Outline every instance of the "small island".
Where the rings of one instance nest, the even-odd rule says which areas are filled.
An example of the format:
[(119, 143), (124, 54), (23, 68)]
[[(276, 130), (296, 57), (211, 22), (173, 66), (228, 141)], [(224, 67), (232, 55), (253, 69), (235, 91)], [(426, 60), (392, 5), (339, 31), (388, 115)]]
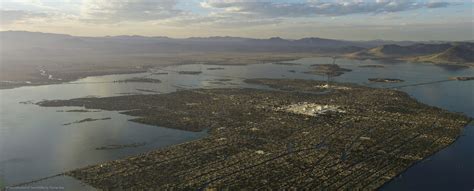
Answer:
[(223, 70), (226, 68), (220, 67), (210, 67), (212, 68), (207, 68), (207, 70)]
[(127, 148), (133, 148), (143, 146), (147, 144), (146, 142), (142, 142), (138, 143), (124, 144), (114, 144), (98, 147), (97, 146), (96, 150), (113, 150)]
[(271, 64), (273, 64), (280, 65), (291, 66), (302, 65), (299, 63), (285, 62), (275, 62)]
[(92, 118), (88, 118), (81, 120), (75, 121), (70, 123), (66, 123), (62, 125), (66, 126), (74, 124), (89, 122), (103, 120), (109, 120), (112, 118), (108, 117), (104, 117), (106, 118), (98, 118), (96, 119)]
[(191, 75), (198, 75), (202, 73), (202, 71), (178, 71), (178, 74)]
[(324, 75), (335, 76), (339, 76), (345, 73), (345, 72), (349, 72), (353, 70), (349, 69), (343, 68), (336, 64), (313, 64), (315, 65), (311, 65), (313, 71), (303, 72), (309, 74)]
[(474, 80), (474, 76), (472, 77), (451, 77), (450, 80), (466, 81)]
[(113, 82), (115, 83), (160, 83), (162, 82), (158, 79), (149, 78), (139, 77), (133, 77), (135, 78), (131, 78), (123, 80), (117, 80)]
[(385, 66), (383, 65), (361, 65), (357, 67), (366, 68), (385, 68)]
[(94, 112), (100, 112), (100, 110), (94, 110), (78, 109), (74, 109), (70, 110), (57, 110), (57, 112), (69, 112), (73, 113), (75, 112), (79, 113)]
[(370, 82), (385, 83), (397, 83), (404, 82), (404, 80), (392, 78), (370, 78), (368, 79)]
[(152, 73), (152, 75), (166, 75), (169, 73), (167, 72), (156, 72)]
[(158, 91), (147, 89), (143, 89), (137, 88), (136, 90), (138, 91), (152, 93), (160, 93)]

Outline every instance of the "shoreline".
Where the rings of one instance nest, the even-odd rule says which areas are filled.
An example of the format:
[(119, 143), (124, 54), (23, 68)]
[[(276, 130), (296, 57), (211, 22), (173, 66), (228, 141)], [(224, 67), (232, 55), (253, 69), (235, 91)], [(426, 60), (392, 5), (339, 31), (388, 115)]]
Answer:
[[(0, 82), (0, 90), (8, 89), (12, 89), (22, 87), (35, 86), (52, 85), (57, 84), (68, 83), (89, 77), (110, 75), (127, 74), (141, 73), (146, 72), (151, 68), (156, 67), (164, 67), (184, 65), (200, 64), (212, 66), (241, 66), (257, 64), (288, 62), (294, 61), (305, 58), (320, 57), (336, 57), (351, 60), (375, 60), (391, 62), (407, 62), (413, 64), (422, 63), (436, 65), (441, 67), (445, 66), (448, 67), (452, 67), (469, 68), (474, 67), (474, 64), (466, 63), (461, 64), (451, 63), (418, 62), (412, 60), (393, 58), (376, 58), (378, 57), (369, 58), (353, 57), (344, 55), (322, 54), (303, 53), (302, 55), (295, 55), (289, 54), (287, 58), (277, 57), (272, 59), (254, 60), (250, 63), (234, 63), (232, 62), (226, 63), (222, 61), (177, 61), (173, 63), (164, 64), (158, 65), (152, 65), (148, 64), (144, 66), (140, 69), (132, 69), (122, 70), (119, 68), (115, 68), (122, 71), (100, 71), (95, 74), (84, 74), (79, 71), (78, 74), (72, 74), (73, 76), (76, 75), (76, 77), (70, 77), (61, 81), (46, 80), (44, 79), (34, 81), (34, 80), (13, 81), (13, 83)], [(74, 71), (71, 73), (75, 73)]]
[(0, 83), (0, 91), (2, 90), (13, 89), (22, 87), (43, 86), (47, 85), (64, 84), (70, 83), (75, 81), (89, 77), (103, 76), (110, 75), (129, 74), (142, 73), (148, 71), (146, 70), (129, 70), (131, 71), (111, 72), (105, 72), (94, 74), (89, 74), (84, 76), (80, 75), (82, 76), (73, 77), (69, 79), (58, 81), (48, 81), (37, 83), (33, 82), (29, 83), (21, 82), (15, 83), (11, 83), (11, 85), (6, 84), (6, 85)]
[[(428, 156), (419, 161), (418, 161), (411, 165), (403, 171), (398, 174), (389, 181), (385, 182), (385, 183), (376, 189), (377, 190), (383, 189), (386, 186), (392, 182), (397, 180), (399, 177), (399, 176), (403, 174), (412, 168), (412, 167), (417, 165), (432, 157), (438, 153), (446, 149), (456, 143), (462, 135), (458, 135), (453, 142), (448, 145), (447, 145), (432, 153)], [(470, 118), (472, 119), (468, 122), (466, 124), (463, 129), (463, 130), (469, 126), (471, 126), (470, 124), (474, 122), (474, 118)], [(474, 128), (474, 127), (472, 127), (470, 128)]]
[(364, 60), (362, 61), (369, 60), (376, 60), (378, 61), (390, 63), (395, 62), (408, 62), (414, 64), (420, 63), (424, 63), (441, 66), (462, 67), (469, 68), (474, 67), (474, 63), (468, 63), (448, 62), (444, 62), (438, 61), (440, 62), (435, 61), (423, 60), (420, 61), (412, 58), (398, 57), (360, 57), (348, 55), (343, 55), (339, 57), (341, 57), (346, 59), (355, 60)]
[[(158, 151), (154, 150), (156, 151), (150, 151), (150, 153), (160, 152), (162, 151)], [(85, 168), (83, 169), (88, 169), (93, 168), (95, 167), (87, 167)], [(291, 80), (285, 80), (285, 82), (291, 82)], [(447, 145), (450, 145), (454, 142), (456, 141), (454, 140), (449, 144)], [(388, 90), (376, 90), (379, 91), (390, 91)], [(140, 156), (133, 156), (135, 157), (130, 157), (132, 158), (136, 158)], [(433, 153), (435, 153), (439, 151), (438, 149), (437, 151), (433, 151)], [(110, 99), (114, 99), (113, 96), (112, 98), (108, 98)], [(92, 106), (87, 106), (86, 104), (86, 107), (90, 107)], [(128, 159), (124, 159), (120, 161), (126, 160)], [(107, 164), (111, 162), (109, 162), (104, 163)], [(215, 128), (214, 130), (211, 131), (215, 132)], [(144, 154), (145, 156), (149, 154)], [(76, 172), (78, 172), (82, 171), (80, 170), (78, 171)], [(425, 156), (423, 159), (426, 158)], [(169, 124), (168, 127), (170, 127)], [(113, 160), (112, 163), (114, 163)], [(297, 81), (300, 82), (302, 81)], [(115, 97), (118, 98), (120, 97)], [(168, 149), (163, 149), (166, 150)], [(266, 83), (265, 81), (264, 83)], [(297, 86), (296, 88), (298, 88)], [(411, 99), (413, 99), (412, 97)], [(71, 103), (73, 103), (72, 101)], [(159, 123), (158, 125), (160, 125)], [(171, 128), (173, 128), (172, 126)], [(185, 143), (184, 145), (186, 145)], [(126, 165), (125, 163), (124, 165)], [(271, 82), (271, 81), (270, 80), (270, 82)], [(294, 86), (294, 85), (293, 84), (293, 86)], [(364, 89), (365, 89), (365, 88), (364, 87)], [(200, 91), (200, 90), (199, 89), (199, 91)], [(374, 89), (374, 91), (375, 91), (375, 90)], [(77, 100), (77, 99), (76, 98), (76, 100)], [(444, 111), (444, 110), (443, 109), (443, 111)], [(137, 114), (138, 114), (138, 113), (137, 112)], [(133, 115), (133, 114), (132, 113), (132, 115)], [(170, 118), (170, 120), (171, 120), (171, 119)], [(143, 121), (142, 120), (142, 122), (143, 122)], [(149, 123), (148, 122), (148, 124), (149, 124)], [(212, 135), (211, 136), (212, 138)], [(224, 140), (224, 142), (225, 142), (225, 141)], [(443, 148), (444, 148), (444, 147), (443, 146)], [(441, 147), (441, 149), (442, 149), (442, 148)], [(430, 156), (431, 156), (431, 155), (430, 154)], [(92, 170), (93, 169), (91, 169), (91, 170)], [(74, 171), (74, 170), (73, 169), (73, 171)], [(70, 173), (70, 175), (71, 175), (71, 174)], [(397, 173), (397, 175), (398, 175), (398, 174)], [(73, 175), (73, 177), (74, 177), (74, 176)], [(76, 178), (77, 178), (77, 177), (76, 176)], [(97, 186), (97, 185), (96, 184), (96, 186)]]
[[(22, 87), (35, 86), (52, 85), (57, 84), (68, 83), (89, 77), (110, 75), (127, 74), (141, 73), (149, 71), (150, 68), (160, 67), (162, 68), (172, 66), (188, 65), (197, 64), (201, 64), (211, 66), (242, 66), (256, 64), (262, 64), (276, 62), (293, 61), (308, 57), (324, 57), (324, 55), (317, 55), (309, 53), (299, 53), (293, 54), (284, 54), (283, 56), (271, 57), (265, 57), (265, 53), (262, 57), (251, 57), (247, 60), (243, 60), (244, 63), (235, 63), (235, 60), (223, 61), (214, 61), (210, 60), (206, 61), (202, 61), (198, 59), (195, 61), (189, 61), (185, 59), (176, 61), (172, 61), (171, 63), (161, 64), (151, 65), (153, 64), (145, 64), (140, 67), (142, 68), (130, 68), (126, 69), (120, 67), (111, 69), (114, 70), (119, 70), (117, 71), (99, 71), (95, 73), (85, 72), (84, 74), (83, 69), (79, 71), (65, 71), (72, 73), (71, 76), (67, 76), (60, 81), (56, 80), (40, 79), (30, 79), (26, 78), (23, 80), (19, 80), (8, 82), (6, 82), (10, 80), (4, 80), (4, 82), (0, 82), (0, 90), (8, 89), (12, 89)], [(241, 55), (237, 55), (229, 58), (240, 59), (235, 56), (243, 56)], [(89, 70), (94, 71), (94, 68), (89, 68)], [(256, 56), (252, 54), (248, 56)], [(261, 54), (259, 53), (257, 56)]]

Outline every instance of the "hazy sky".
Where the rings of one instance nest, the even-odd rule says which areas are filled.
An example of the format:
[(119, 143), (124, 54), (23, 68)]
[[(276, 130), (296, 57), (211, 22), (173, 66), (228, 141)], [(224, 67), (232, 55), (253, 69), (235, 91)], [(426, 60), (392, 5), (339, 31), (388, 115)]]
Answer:
[(408, 0), (272, 0), (118, 0), (0, 0), (0, 30), (20, 30), (59, 33), (86, 36), (129, 35), (163, 36), (178, 37), (203, 36), (234, 36), (264, 38), (279, 36), (285, 38), (319, 37), (355, 40), (383, 39), (392, 40), (474, 40), (474, 0), (451, 1)]

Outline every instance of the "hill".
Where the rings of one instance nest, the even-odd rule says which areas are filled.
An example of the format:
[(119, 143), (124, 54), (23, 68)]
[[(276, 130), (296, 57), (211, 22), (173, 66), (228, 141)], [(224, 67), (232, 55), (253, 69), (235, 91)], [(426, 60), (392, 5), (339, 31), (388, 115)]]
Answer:
[(419, 44), (415, 44), (407, 46), (402, 46), (394, 44), (384, 45), (380, 46), (370, 49), (357, 52), (352, 54), (354, 56), (379, 57), (388, 58), (395, 57), (414, 56), (419, 55), (423, 55), (437, 53), (444, 51), (454, 46), (448, 43), (436, 44), (425, 44), (421, 43)]
[(449, 64), (472, 65), (474, 52), (474, 43), (468, 42), (454, 42), (452, 43), (428, 44), (420, 43), (406, 46), (402, 46), (394, 44), (384, 45), (373, 48), (350, 53), (345, 55), (346, 57), (358, 59), (379, 59), (402, 60), (422, 62), (427, 62)]
[(37, 49), (42, 49), (43, 53), (57, 54), (58, 50), (63, 54), (77, 54), (77, 51), (85, 51), (89, 50), (88, 54), (119, 53), (152, 53), (193, 52), (224, 52), (228, 51), (235, 52), (271, 52), (275, 51), (280, 52), (336, 52), (345, 51), (347, 47), (356, 47), (365, 48), (368, 46), (363, 42), (353, 42), (349, 41), (317, 38), (305, 38), (297, 40), (285, 39), (278, 37), (274, 37), (266, 39), (243, 38), (239, 37), (218, 36), (214, 37), (194, 37), (182, 39), (163, 37), (152, 37), (133, 35), (94, 37), (85, 37), (46, 33), (18, 31), (5, 31), (0, 33), (0, 39), (2, 42), (2, 52), (9, 52), (16, 51), (27, 52), (36, 49), (32, 52), (37, 52)]
[(468, 44), (470, 45), (457, 45), (450, 48), (443, 52), (430, 55), (422, 56), (416, 58), (413, 60), (420, 61), (436, 63), (474, 63), (474, 50), (472, 44)]

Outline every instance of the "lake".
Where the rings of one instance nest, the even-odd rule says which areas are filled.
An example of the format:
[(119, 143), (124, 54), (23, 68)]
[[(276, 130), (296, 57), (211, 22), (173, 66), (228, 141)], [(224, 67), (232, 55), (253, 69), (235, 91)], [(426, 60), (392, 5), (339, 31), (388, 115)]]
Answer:
[[(137, 94), (166, 93), (184, 89), (202, 88), (242, 87), (261, 88), (243, 83), (243, 79), (254, 78), (289, 78), (326, 80), (326, 76), (322, 76), (303, 73), (310, 69), (310, 65), (332, 63), (332, 58), (319, 57), (296, 60), (286, 65), (277, 64), (237, 65), (230, 66), (193, 64), (155, 68), (151, 72), (143, 73), (89, 77), (68, 83), (0, 90), (0, 176), (6, 185), (13, 185), (53, 175), (77, 168), (102, 162), (126, 157), (168, 146), (198, 139), (206, 135), (206, 132), (190, 132), (129, 122), (132, 117), (109, 111), (85, 112), (63, 112), (67, 110), (82, 109), (75, 107), (51, 108), (40, 107), (30, 103), (48, 99), (67, 99), (90, 96), (104, 97)], [(445, 80), (454, 76), (474, 76), (474, 68), (460, 68), (419, 63), (346, 60), (338, 58), (337, 65), (353, 70), (330, 80), (340, 82), (350, 82), (372, 87), (385, 88), (396, 88), (407, 93), (421, 102), (474, 117), (474, 81), (446, 81), (435, 83), (428, 83)], [(380, 190), (472, 190), (474, 186), (474, 123), (465, 128), (462, 136), (453, 144), (410, 168), (398, 177), (383, 186)], [(81, 189), (93, 189), (69, 177), (57, 177), (31, 185), (47, 185)], [(163, 83), (114, 83), (114, 81), (129, 79), (135, 77), (144, 77), (158, 79)], [(403, 79), (402, 83), (372, 83), (367, 79), (379, 77)], [(112, 145), (126, 145), (140, 143), (138, 147), (104, 150), (96, 148)], [(109, 118), (111, 119), (63, 125), (88, 118)], [(197, 75), (177, 73), (180, 71), (203, 71)], [(362, 65), (381, 65), (385, 67), (359, 67)]]

